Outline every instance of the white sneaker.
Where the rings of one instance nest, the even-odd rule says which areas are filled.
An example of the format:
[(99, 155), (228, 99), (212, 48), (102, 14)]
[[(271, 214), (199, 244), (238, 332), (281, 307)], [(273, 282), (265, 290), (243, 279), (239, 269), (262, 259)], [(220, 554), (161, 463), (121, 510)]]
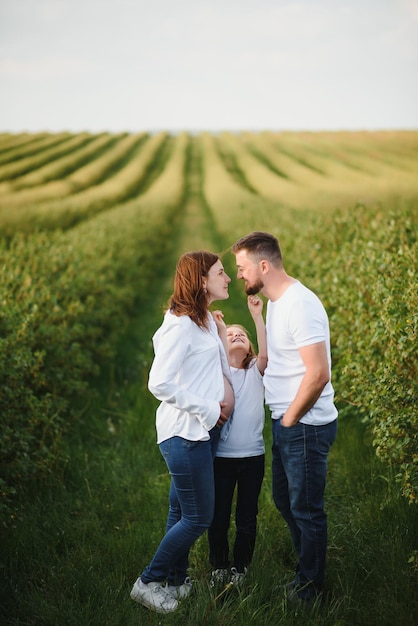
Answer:
[(184, 599), (188, 597), (192, 590), (192, 583), (189, 577), (187, 577), (182, 584), (178, 586), (172, 585), (167, 585), (165, 588), (166, 592), (176, 599)]
[(229, 570), (227, 569), (220, 568), (220, 569), (213, 570), (211, 574), (210, 587), (215, 587), (216, 585), (225, 584), (229, 582), (229, 578), (230, 574)]
[(175, 611), (178, 607), (178, 603), (176, 599), (166, 591), (160, 582), (151, 582), (147, 584), (143, 583), (139, 577), (133, 587), (130, 594), (131, 599), (143, 605), (160, 613), (167, 613)]
[(245, 566), (244, 568), (244, 572), (238, 572), (237, 568), (232, 566), (231, 571), (231, 581), (234, 585), (239, 586), (243, 581), (245, 577), (247, 572), (247, 568)]

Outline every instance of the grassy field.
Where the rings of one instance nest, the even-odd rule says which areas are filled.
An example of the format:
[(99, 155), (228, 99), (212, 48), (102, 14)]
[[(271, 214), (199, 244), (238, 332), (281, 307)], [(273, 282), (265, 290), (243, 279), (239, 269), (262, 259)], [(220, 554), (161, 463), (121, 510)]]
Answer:
[[(265, 133), (178, 135), (0, 135), (1, 335), (0, 367), (2, 407), (1, 476), (1, 622), (8, 626), (165, 624), (170, 625), (246, 625), (413, 626), (417, 614), (418, 533), (416, 495), (417, 427), (417, 331), (418, 133)], [(294, 559), (289, 534), (271, 499), (270, 419), (267, 411), (265, 432), (267, 469), (260, 499), (258, 538), (253, 564), (242, 590), (233, 588), (216, 596), (208, 585), (210, 570), (206, 535), (193, 546), (190, 575), (195, 582), (193, 594), (174, 614), (164, 617), (135, 604), (128, 598), (131, 585), (152, 556), (165, 528), (169, 477), (155, 442), (155, 401), (145, 386), (152, 357), (151, 336), (161, 321), (178, 256), (186, 250), (204, 248), (224, 253), (223, 261), (232, 278), (229, 300), (222, 303), (226, 320), (250, 325), (242, 284), (235, 280), (234, 258), (226, 250), (238, 237), (255, 228), (269, 230), (280, 237), (287, 269), (319, 294), (330, 315), (334, 365), (333, 379), (340, 416), (338, 438), (331, 452), (326, 498), (330, 534), (324, 605), (306, 613), (288, 607), (282, 587), (293, 575)]]

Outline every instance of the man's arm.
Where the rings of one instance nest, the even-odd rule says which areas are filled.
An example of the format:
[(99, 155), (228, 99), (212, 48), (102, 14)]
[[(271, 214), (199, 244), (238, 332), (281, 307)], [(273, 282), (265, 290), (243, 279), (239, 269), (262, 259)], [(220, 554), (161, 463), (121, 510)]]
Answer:
[(299, 348), (299, 352), (306, 368), (306, 371), (294, 400), (288, 408), (282, 419), (281, 423), (285, 427), (290, 427), (296, 424), (312, 407), (316, 402), (321, 394), (325, 386), (330, 381), (330, 375), (327, 354), (326, 343), (324, 341)]

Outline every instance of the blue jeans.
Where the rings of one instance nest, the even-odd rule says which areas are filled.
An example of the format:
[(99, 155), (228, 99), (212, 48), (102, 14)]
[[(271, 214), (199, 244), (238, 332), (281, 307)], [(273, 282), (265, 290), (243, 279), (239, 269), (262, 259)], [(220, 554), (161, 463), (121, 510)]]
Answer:
[(168, 467), (171, 477), (171, 481), (169, 497), (169, 511), (165, 534), (151, 562), (145, 569), (141, 576), (143, 583), (167, 580), (169, 584), (178, 585), (183, 583), (187, 575), (189, 550), (197, 538), (205, 532), (212, 521), (214, 509), (214, 492), (213, 461), (210, 441), (189, 441), (176, 436), (161, 443), (159, 447)]
[(324, 581), (325, 563), (327, 544), (327, 518), (324, 508), (324, 494), (326, 482), (328, 453), (337, 433), (337, 420), (325, 425), (317, 426), (306, 425), (300, 422), (289, 428), (281, 426), (281, 419), (272, 421), (273, 434), (272, 457), (272, 473), (273, 497), (275, 504), (289, 527), (293, 543), (298, 555), (295, 583), (299, 586), (306, 587), (306, 595), (321, 590)]
[(264, 475), (264, 455), (242, 458), (223, 458), (217, 457), (214, 464), (215, 480), (215, 509), (214, 518), (208, 532), (209, 548), (209, 559), (213, 569), (228, 568), (230, 564), (229, 555), (228, 533), (230, 522), (233, 497), (236, 485), (237, 493), (235, 515), (236, 529), (232, 565), (241, 573), (251, 562), (255, 546), (258, 508), (258, 500)]

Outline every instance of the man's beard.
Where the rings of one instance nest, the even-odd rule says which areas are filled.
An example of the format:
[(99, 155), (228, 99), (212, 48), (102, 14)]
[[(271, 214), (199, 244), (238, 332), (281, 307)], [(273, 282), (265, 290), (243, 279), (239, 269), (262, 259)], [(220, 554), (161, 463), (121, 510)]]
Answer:
[(260, 279), (251, 285), (246, 286), (245, 291), (247, 295), (255, 295), (259, 293), (262, 289), (264, 286), (263, 282)]

